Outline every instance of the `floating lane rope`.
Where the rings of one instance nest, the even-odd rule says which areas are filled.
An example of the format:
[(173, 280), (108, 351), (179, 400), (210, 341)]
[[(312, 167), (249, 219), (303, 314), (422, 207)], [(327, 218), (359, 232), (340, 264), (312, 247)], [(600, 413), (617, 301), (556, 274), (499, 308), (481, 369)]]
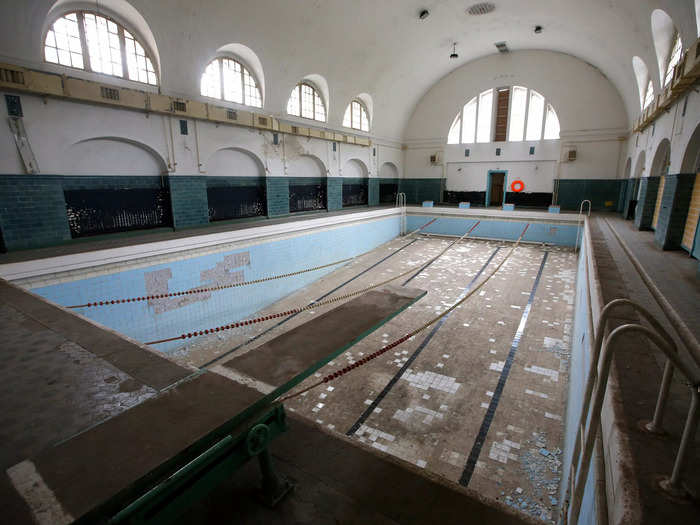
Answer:
[(297, 307), (287, 311), (272, 314), (203, 330), (185, 333), (172, 337), (143, 343), (149, 345), (159, 344), (201, 336), (259, 323), (296, 314), (319, 307), (328, 305), (353, 297), (363, 294), (367, 292), (385, 285), (412, 273), (421, 270), (425, 265), (435, 261), (447, 252), (449, 249), (469, 235), (480, 223), (478, 220), (467, 232), (458, 239), (452, 242), (437, 255), (426, 263), (412, 267), (408, 270), (386, 280), (369, 286), (362, 289), (326, 299), (321, 301), (313, 302), (305, 306)]
[[(246, 286), (294, 276), (326, 268), (344, 263), (360, 257), (370, 252), (366, 252), (355, 256), (330, 263), (289, 273), (281, 274), (258, 279), (225, 285), (182, 291), (128, 298), (123, 298), (101, 301), (89, 302), (85, 304), (66, 306), (71, 309), (96, 307), (146, 301), (189, 295), (213, 292), (233, 288)], [(435, 218), (407, 235), (408, 236), (415, 234), (431, 224), (438, 219)]]
[(485, 279), (472, 289), (461, 299), (455, 303), (448, 309), (418, 328), (392, 342), (373, 353), (366, 356), (352, 364), (336, 371), (326, 376), (304, 389), (297, 392), (278, 399), (278, 402), (282, 403), (296, 397), (317, 387), (338, 378), (384, 354), (385, 353), (415, 336), (448, 315), (454, 310), (465, 302), (485, 284), (503, 265), (509, 258), (517, 247), (529, 227), (528, 223), (515, 243), (506, 256)]

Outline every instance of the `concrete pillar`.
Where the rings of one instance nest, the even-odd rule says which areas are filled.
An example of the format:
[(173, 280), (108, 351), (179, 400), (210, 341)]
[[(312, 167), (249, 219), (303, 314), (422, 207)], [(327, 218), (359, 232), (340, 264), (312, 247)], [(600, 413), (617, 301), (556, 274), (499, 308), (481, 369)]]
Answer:
[(656, 244), (665, 250), (680, 249), (681, 241), (689, 208), (692, 190), (696, 174), (684, 174), (666, 175), (659, 216), (654, 238)]
[(327, 177), (327, 207), (328, 211), (333, 211), (342, 209), (342, 195), (343, 177)]
[(635, 217), (635, 224), (639, 230), (651, 230), (660, 181), (660, 177), (643, 177), (640, 182), (640, 193), (638, 202), (636, 206)]

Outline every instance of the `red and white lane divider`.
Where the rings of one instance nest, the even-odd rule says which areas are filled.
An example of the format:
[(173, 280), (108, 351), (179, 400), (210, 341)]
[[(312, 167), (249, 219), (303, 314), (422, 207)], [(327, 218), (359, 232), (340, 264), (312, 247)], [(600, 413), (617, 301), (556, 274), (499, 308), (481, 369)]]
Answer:
[(327, 375), (318, 381), (300, 391), (278, 398), (279, 403), (292, 399), (321, 385), (329, 382), (340, 377), (361, 366), (373, 360), (399, 345), (410, 339), (434, 324), (447, 315), (466, 301), (484, 285), (503, 265), (509, 258), (517, 247), (529, 227), (529, 222), (519, 237), (504, 259), (497, 265), (493, 271), (489, 274), (463, 298), (455, 303), (448, 309), (418, 328), (375, 351), (352, 364)]
[[(190, 295), (213, 292), (233, 288), (246, 286), (294, 276), (326, 268), (344, 263), (360, 257), (370, 252), (366, 252), (356, 256), (336, 261), (331, 263), (288, 273), (247, 281), (225, 285), (182, 291), (128, 298), (122, 298), (90, 302), (84, 304), (67, 306), (65, 307), (71, 309), (97, 307), (138, 302), (147, 301)], [(419, 228), (409, 233), (407, 236), (417, 233), (437, 220), (437, 217), (430, 221)]]
[(173, 337), (148, 342), (144, 343), (148, 345), (160, 344), (173, 341), (189, 339), (195, 337), (206, 335), (263, 322), (300, 313), (309, 310), (328, 305), (366, 293), (410, 274), (433, 262), (438, 259), (452, 247), (470, 234), (480, 223), (478, 220), (467, 232), (458, 239), (451, 243), (436, 256), (424, 263), (412, 267), (408, 270), (379, 283), (371, 285), (362, 289), (308, 304), (308, 305), (297, 307), (287, 311), (281, 312), (207, 329), (184, 333)]

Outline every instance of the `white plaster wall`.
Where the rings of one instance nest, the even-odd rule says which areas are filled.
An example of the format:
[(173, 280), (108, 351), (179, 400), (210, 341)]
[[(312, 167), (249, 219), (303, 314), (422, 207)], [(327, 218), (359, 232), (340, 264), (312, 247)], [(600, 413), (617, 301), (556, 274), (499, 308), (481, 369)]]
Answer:
[[(489, 169), (497, 169), (506, 162), (512, 163), (513, 173), (532, 180), (539, 191), (551, 191), (555, 177), (575, 179), (588, 178), (616, 178), (622, 151), (622, 141), (627, 132), (628, 117), (618, 91), (599, 70), (573, 56), (547, 51), (519, 51), (500, 56), (489, 56), (475, 61), (444, 77), (429, 90), (416, 107), (406, 129), (405, 169), (407, 178), (448, 178), (447, 185), (451, 186), (447, 164), (454, 162), (476, 164), (467, 171), (473, 175), (479, 174), (476, 190), (486, 189), (485, 175)], [(486, 89), (513, 85), (522, 85), (541, 92), (556, 111), (561, 125), (561, 139), (501, 143), (447, 145), (447, 134), (455, 116), (467, 101)], [(430, 154), (441, 152), (446, 166), (429, 164)], [(577, 149), (577, 160), (573, 162), (560, 162), (569, 148)], [(529, 146), (535, 146), (536, 155), (529, 155)], [(464, 148), (470, 148), (470, 157), (464, 157)], [(495, 155), (496, 147), (501, 148), (501, 156)]]
[[(700, 122), (700, 94), (691, 89), (685, 97), (680, 98), (667, 112), (663, 113), (655, 122), (655, 126), (650, 126), (640, 133), (633, 133), (625, 145), (622, 167), (628, 158), (631, 158), (632, 167), (631, 176), (638, 176), (639, 172), (637, 167), (639, 158), (642, 153), (644, 158), (642, 176), (650, 176), (652, 164), (659, 145), (664, 139), (669, 139), (671, 146), (669, 174), (683, 173), (682, 163), (692, 135)], [(685, 117), (682, 113), (687, 98)], [(623, 168), (620, 168), (620, 177), (624, 176)]]
[[(377, 176), (377, 157), (373, 152), (388, 157), (401, 168), (402, 164), (401, 150), (378, 145), (367, 147), (351, 144), (334, 143), (337, 151), (333, 151), (333, 142), (307, 137), (278, 134), (278, 145), (273, 144), (273, 132), (187, 119), (188, 135), (181, 135), (179, 118), (90, 104), (20, 94), (24, 125), (41, 173), (72, 175), (157, 175), (165, 173), (176, 175), (251, 176), (261, 170), (265, 176), (318, 176), (319, 169), (306, 170), (294, 163), (299, 157), (310, 156), (318, 158), (328, 176), (342, 176), (343, 166), (351, 159), (357, 159), (366, 165), (370, 176)], [(0, 173), (14, 174), (25, 172), (9, 126), (0, 126)], [(5, 105), (0, 104), (0, 117), (6, 122), (7, 112)]]
[(447, 173), (446, 190), (451, 191), (485, 191), (487, 187), (487, 174), (489, 170), (500, 170), (507, 171), (507, 180), (508, 192), (513, 181), (520, 180), (525, 184), (524, 192), (552, 192), (552, 181), (555, 175), (556, 161), (506, 162), (496, 163), (447, 163)]

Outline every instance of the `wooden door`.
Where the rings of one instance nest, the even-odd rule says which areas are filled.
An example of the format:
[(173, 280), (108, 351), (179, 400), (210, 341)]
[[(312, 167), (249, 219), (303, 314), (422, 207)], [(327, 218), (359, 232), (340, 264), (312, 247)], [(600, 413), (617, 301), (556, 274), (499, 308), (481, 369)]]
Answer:
[(504, 188), (505, 180), (505, 173), (500, 172), (500, 173), (495, 172), (491, 174), (490, 203), (491, 206), (501, 206), (503, 203)]

